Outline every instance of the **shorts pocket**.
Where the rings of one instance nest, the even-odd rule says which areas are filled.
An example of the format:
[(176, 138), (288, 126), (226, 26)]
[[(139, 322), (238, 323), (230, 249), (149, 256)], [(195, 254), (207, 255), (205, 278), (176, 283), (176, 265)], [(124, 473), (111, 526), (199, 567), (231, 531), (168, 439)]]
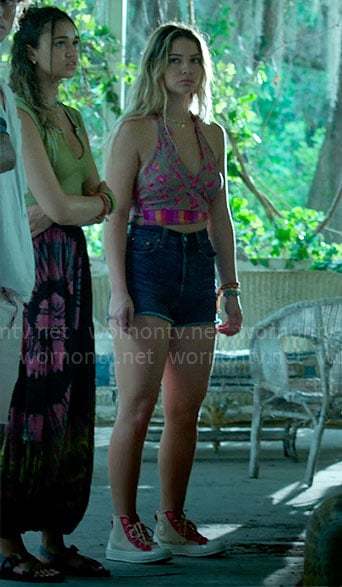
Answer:
[(160, 243), (160, 237), (155, 237), (139, 235), (128, 235), (127, 240), (127, 251), (137, 253), (146, 254), (154, 252), (158, 247)]

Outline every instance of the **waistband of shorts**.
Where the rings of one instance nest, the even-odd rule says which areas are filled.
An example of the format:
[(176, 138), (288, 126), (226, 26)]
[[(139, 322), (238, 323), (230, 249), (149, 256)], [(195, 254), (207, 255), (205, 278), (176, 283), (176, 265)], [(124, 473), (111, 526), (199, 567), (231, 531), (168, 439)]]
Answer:
[(130, 223), (128, 230), (128, 235), (150, 235), (151, 237), (154, 235), (160, 238), (161, 244), (165, 244), (167, 240), (171, 239), (174, 241), (182, 242), (188, 244), (193, 244), (197, 243), (198, 245), (208, 240), (208, 233), (206, 228), (201, 230), (188, 233), (185, 233), (171, 229), (158, 225), (141, 225), (134, 223)]

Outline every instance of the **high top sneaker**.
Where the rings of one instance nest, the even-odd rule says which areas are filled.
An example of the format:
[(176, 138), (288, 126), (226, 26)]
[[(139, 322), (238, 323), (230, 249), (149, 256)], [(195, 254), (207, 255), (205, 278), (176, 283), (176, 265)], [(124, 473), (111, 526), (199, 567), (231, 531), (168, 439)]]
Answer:
[(172, 510), (163, 512), (157, 512), (155, 517), (157, 522), (155, 527), (154, 538), (160, 546), (167, 547), (173, 555), (177, 555), (195, 557), (201, 557), (214, 555), (225, 551), (225, 545), (223, 541), (219, 539), (209, 540), (199, 533), (194, 523), (186, 519), (184, 515), (179, 519)]
[(106, 550), (106, 558), (109, 560), (136, 563), (150, 563), (170, 559), (172, 555), (169, 549), (159, 546), (153, 539), (153, 532), (140, 521), (132, 523), (129, 517), (125, 515), (117, 516), (113, 516), (112, 526)]

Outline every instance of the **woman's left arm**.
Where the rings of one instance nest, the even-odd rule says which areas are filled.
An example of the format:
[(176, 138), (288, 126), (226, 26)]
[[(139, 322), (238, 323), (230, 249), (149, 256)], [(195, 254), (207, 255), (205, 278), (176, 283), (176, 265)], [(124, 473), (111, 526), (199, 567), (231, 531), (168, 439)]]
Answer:
[[(215, 151), (218, 155), (218, 161), (223, 180), (217, 196), (211, 204), (209, 213), (208, 224), (208, 233), (213, 246), (216, 252), (216, 262), (217, 270), (220, 280), (220, 285), (230, 283), (236, 283), (238, 279), (236, 264), (236, 256), (235, 233), (231, 214), (228, 201), (227, 174), (226, 169), (226, 139), (224, 131), (219, 125), (215, 124), (213, 135)], [(224, 307), (227, 317), (227, 322), (229, 326), (228, 331), (230, 335), (235, 334), (240, 331), (242, 320), (242, 312), (238, 296), (224, 296)]]

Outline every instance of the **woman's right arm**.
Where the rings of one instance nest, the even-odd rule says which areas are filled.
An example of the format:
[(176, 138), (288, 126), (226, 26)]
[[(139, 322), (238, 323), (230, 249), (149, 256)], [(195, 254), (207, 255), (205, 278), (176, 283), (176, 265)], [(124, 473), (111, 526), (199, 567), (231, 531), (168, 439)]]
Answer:
[(127, 290), (125, 264), (127, 236), (127, 227), (134, 183), (139, 167), (139, 134), (137, 130), (139, 122), (128, 121), (123, 123), (113, 141), (107, 162), (106, 171), (106, 181), (116, 195), (116, 207), (114, 212), (109, 218), (104, 228), (104, 244), (110, 279), (111, 297), (109, 308), (109, 316), (115, 323), (126, 331), (132, 326), (134, 315), (134, 307)]
[(28, 113), (19, 108), (18, 113), (22, 126), (22, 132), (23, 154), (29, 187), (44, 214), (54, 222), (66, 225), (81, 225), (94, 222), (96, 217), (101, 215), (104, 207), (101, 197), (91, 197), (67, 194), (62, 190), (50, 162), (44, 145), (36, 125)]

